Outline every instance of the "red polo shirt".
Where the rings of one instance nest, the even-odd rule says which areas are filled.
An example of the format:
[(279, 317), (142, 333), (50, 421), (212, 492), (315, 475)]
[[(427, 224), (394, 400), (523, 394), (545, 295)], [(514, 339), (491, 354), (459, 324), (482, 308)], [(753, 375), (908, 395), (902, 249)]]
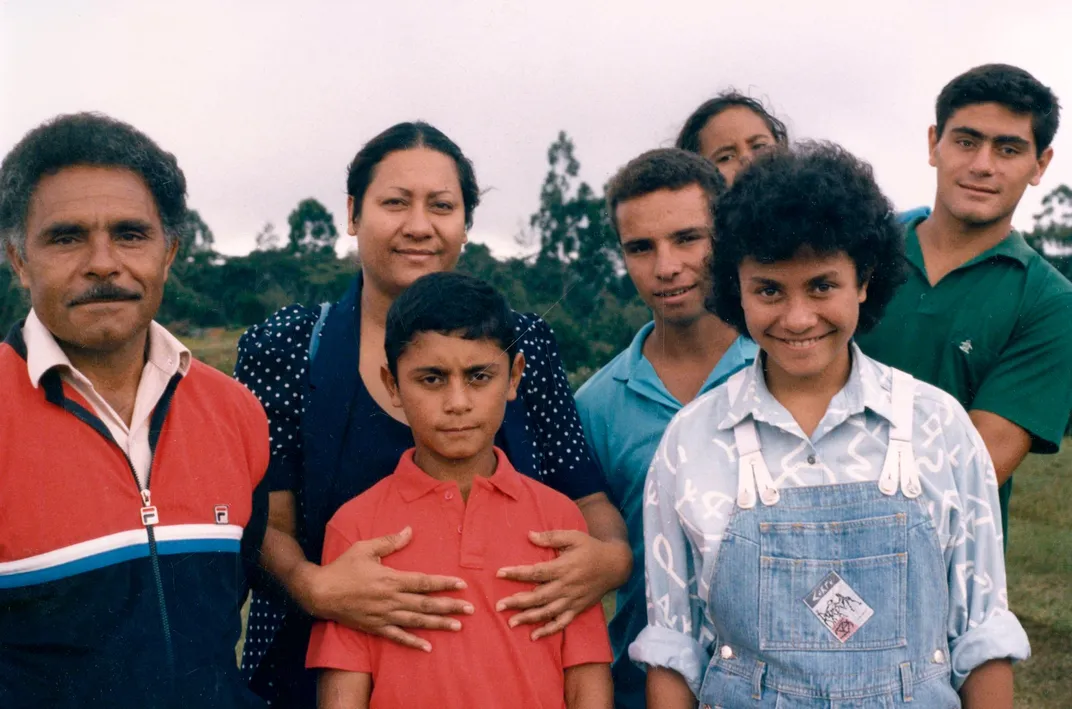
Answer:
[(498, 467), (490, 478), (475, 477), (467, 502), (463, 501), (456, 483), (436, 480), (414, 465), (412, 449), (403, 455), (394, 473), (339, 509), (327, 526), (323, 562), (330, 563), (356, 542), (400, 531), (410, 525), (414, 536), (408, 546), (382, 560), (392, 568), (461, 577), (468, 588), (447, 595), (468, 600), (476, 610), (472, 616), (461, 616), (462, 631), (411, 631), (432, 643), (432, 653), (416, 650), (330, 622), (318, 622), (313, 629), (306, 665), (372, 674), (371, 709), (432, 706), (461, 709), (520, 706), (543, 709), (564, 709), (564, 668), (589, 663), (609, 663), (612, 658), (602, 608), (598, 604), (576, 618), (564, 632), (532, 642), (530, 635), (536, 626), (508, 627), (512, 612), (496, 612), (495, 602), (515, 593), (531, 589), (533, 585), (495, 578), (500, 567), (533, 564), (555, 558), (555, 551), (532, 545), (528, 532), (563, 529), (587, 530), (581, 512), (571, 500), (541, 483), (517, 473), (501, 450), (497, 449)]

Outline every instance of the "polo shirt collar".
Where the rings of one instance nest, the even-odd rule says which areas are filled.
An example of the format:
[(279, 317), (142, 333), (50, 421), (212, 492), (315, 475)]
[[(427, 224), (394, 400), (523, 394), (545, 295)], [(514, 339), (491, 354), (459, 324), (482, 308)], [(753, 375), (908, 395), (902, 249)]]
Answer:
[[(402, 455), (394, 472), (401, 496), (406, 503), (411, 502), (444, 486), (453, 486), (454, 483), (436, 479), (424, 472), (413, 460), (415, 448), (411, 448)], [(514, 468), (503, 451), (496, 446), (497, 467), (491, 478), (474, 477), (473, 486), (485, 485), (497, 490), (513, 500), (519, 499), (522, 493), (523, 484), (519, 474)]]
[[(983, 252), (954, 270), (964, 269), (993, 258), (1007, 258), (1017, 262), (1026, 268), (1035, 253), (1017, 230), (1012, 230), (1003, 240), (991, 248)], [(907, 260), (922, 274), (926, 274), (926, 270), (918, 235), (917, 228), (928, 216), (922, 215), (913, 219), (906, 224), (905, 247)]]
[[(625, 383), (629, 388), (640, 395), (671, 407), (676, 410), (682, 408), (682, 404), (668, 392), (649, 360), (644, 357), (643, 348), (646, 339), (654, 331), (654, 320), (642, 327), (634, 337), (624, 357), (614, 362), (611, 374), (615, 380)], [(752, 340), (744, 336), (739, 336), (730, 346), (708, 376), (698, 394), (703, 394), (724, 381), (729, 375), (746, 366), (756, 358), (758, 348)]]
[(611, 373), (616, 381), (627, 382), (638, 376), (638, 368), (643, 358), (643, 344), (654, 328), (654, 321), (650, 321), (639, 329), (634, 337), (627, 351), (626, 357), (615, 361)]
[(1016, 261), (1026, 267), (1035, 252), (1026, 242), (1022, 235), (1014, 229), (1008, 236), (996, 245), (965, 265), (970, 265), (979, 261), (998, 256), (1006, 257)]
[[(852, 361), (849, 376), (844, 386), (831, 401), (827, 412), (814, 434), (816, 438), (852, 417), (868, 409), (890, 421), (892, 417), (890, 370), (865, 356), (853, 340), (850, 346)], [(748, 417), (783, 429), (799, 431), (799, 427), (784, 406), (774, 398), (766, 386), (762, 355), (755, 358), (753, 365), (741, 371), (727, 382), (730, 404), (726, 414), (716, 427), (721, 430), (729, 430)]]
[[(25, 343), (28, 375), (33, 386), (37, 389), (44, 374), (50, 370), (57, 369), (88, 385), (89, 381), (72, 364), (51, 333), (31, 308), (23, 327), (23, 338)], [(149, 349), (147, 363), (156, 366), (169, 378), (178, 373), (185, 376), (190, 367), (192, 356), (189, 350), (164, 327), (153, 321), (149, 328)]]

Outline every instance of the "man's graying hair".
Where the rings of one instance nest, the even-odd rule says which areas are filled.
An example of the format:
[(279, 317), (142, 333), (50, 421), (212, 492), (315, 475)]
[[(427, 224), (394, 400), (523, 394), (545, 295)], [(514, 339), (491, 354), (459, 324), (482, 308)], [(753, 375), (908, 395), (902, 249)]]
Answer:
[(141, 177), (154, 198), (168, 245), (177, 237), (186, 213), (186, 180), (173, 155), (163, 150), (149, 137), (128, 124), (98, 113), (80, 113), (57, 116), (32, 130), (9, 152), (0, 165), (0, 242), (12, 244), (21, 257), (25, 257), (26, 235), (26, 218), (31, 197), (41, 179), (73, 166), (85, 166), (127, 169)]

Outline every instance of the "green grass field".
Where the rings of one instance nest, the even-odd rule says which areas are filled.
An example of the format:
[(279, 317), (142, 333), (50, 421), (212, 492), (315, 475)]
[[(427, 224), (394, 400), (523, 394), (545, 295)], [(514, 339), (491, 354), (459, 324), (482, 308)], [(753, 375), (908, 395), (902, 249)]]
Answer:
[[(1021, 709), (1066, 709), (1072, 706), (1072, 520), (1069, 516), (1069, 503), (1072, 499), (1072, 443), (1067, 442), (1061, 454), (1054, 456), (1030, 456), (1016, 475), (1010, 513), (1011, 517), (1009, 548), (1007, 561), (1010, 605), (1026, 629), (1032, 643), (1033, 657), (1016, 668), (1016, 708)], [(205, 330), (199, 337), (182, 338), (198, 358), (230, 374), (234, 366), (236, 342), (241, 330)], [(608, 610), (613, 602), (608, 598)]]
[(1072, 706), (1072, 520), (1069, 516), (1069, 501), (1072, 497), (1072, 443), (1067, 438), (1065, 447), (1058, 456), (1029, 456), (1015, 477), (1010, 513), (1009, 549), (1007, 559), (1010, 605), (1026, 629), (1032, 644), (1033, 657), (1016, 668), (1016, 706), (1024, 709), (1065, 708)]
[(179, 339), (189, 348), (195, 357), (203, 362), (212, 366), (229, 375), (233, 373), (235, 361), (237, 356), (237, 341), (245, 329), (206, 328), (194, 336), (179, 335)]

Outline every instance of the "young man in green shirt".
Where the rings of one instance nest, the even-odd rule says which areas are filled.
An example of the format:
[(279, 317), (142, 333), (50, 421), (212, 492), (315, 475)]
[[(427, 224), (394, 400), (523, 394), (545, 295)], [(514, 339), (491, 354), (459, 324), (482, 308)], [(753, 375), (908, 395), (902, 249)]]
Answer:
[[(1012, 474), (1028, 452), (1057, 453), (1072, 407), (1072, 285), (1011, 228), (1012, 214), (1028, 186), (1038, 185), (1053, 155), (1051, 144), (1059, 123), (1059, 104), (1054, 94), (1023, 69), (997, 64), (977, 67), (953, 79), (941, 92), (936, 103), (936, 124), (929, 128), (930, 164), (937, 169), (937, 190), (933, 211), (906, 221), (906, 252), (910, 265), (907, 282), (899, 290), (878, 327), (857, 339), (865, 354), (949, 391), (968, 410), (994, 461), (999, 484), (1003, 530), (1007, 533), (1007, 514)], [(966, 456), (972, 452), (952, 450), (947, 455)]]

